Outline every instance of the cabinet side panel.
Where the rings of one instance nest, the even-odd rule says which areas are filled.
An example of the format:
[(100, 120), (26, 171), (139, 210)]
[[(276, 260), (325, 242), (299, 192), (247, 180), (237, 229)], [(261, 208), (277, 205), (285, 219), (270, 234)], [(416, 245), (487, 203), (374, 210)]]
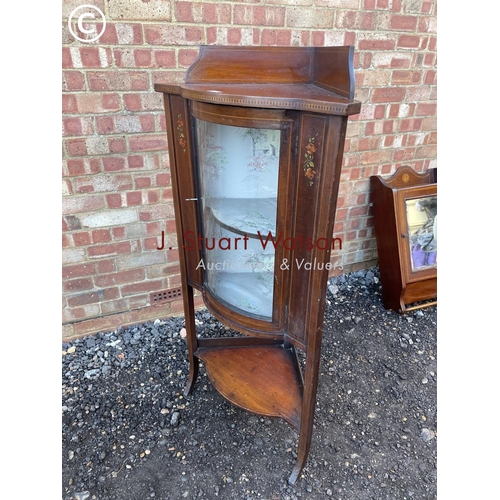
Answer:
[(353, 99), (355, 86), (354, 77), (354, 66), (353, 61), (354, 55), (354, 51), (353, 47), (347, 46), (342, 47), (319, 47), (315, 48), (315, 57), (314, 61), (315, 65), (314, 83), (321, 87), (329, 90), (349, 99)]
[(381, 278), (382, 292), (384, 307), (388, 309), (392, 309), (397, 311), (400, 307), (400, 297), (403, 286), (403, 279), (400, 260), (399, 244), (401, 237), (398, 230), (396, 215), (396, 208), (393, 190), (382, 182), (384, 181), (377, 176), (372, 176), (370, 180), (371, 186), (371, 200), (373, 204), (374, 225), (377, 244), (378, 259)]
[(333, 236), (333, 228), (345, 132), (346, 119), (341, 117), (328, 117), (304, 114), (301, 118), (300, 134), (298, 146), (298, 174), (295, 189), (296, 206), (294, 216), (294, 239), (295, 245), (290, 264), (290, 290), (288, 334), (294, 339), (307, 346), (309, 334), (321, 336), (324, 310), (324, 300), (332, 247), (335, 243)]
[(192, 141), (190, 136), (191, 130), (187, 102), (184, 98), (174, 95), (169, 96), (170, 104), (170, 113), (168, 127), (168, 131), (170, 138), (169, 147), (173, 147), (173, 155), (171, 154), (171, 166), (174, 189), (174, 197), (178, 198), (175, 205), (179, 254), (183, 256), (185, 264), (188, 283), (197, 288), (202, 288), (202, 268), (196, 269), (201, 259), (201, 253), (197, 244), (197, 240), (199, 229), (198, 221), (197, 196), (194, 174), (192, 153), (190, 147)]

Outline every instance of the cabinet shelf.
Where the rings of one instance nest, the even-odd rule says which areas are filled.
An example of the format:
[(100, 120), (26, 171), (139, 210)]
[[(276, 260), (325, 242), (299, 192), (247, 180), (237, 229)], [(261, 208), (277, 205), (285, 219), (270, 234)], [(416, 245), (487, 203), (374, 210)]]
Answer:
[(293, 348), (285, 348), (281, 345), (270, 345), (260, 346), (200, 347), (195, 355), (206, 364), (206, 369), (211, 382), (218, 392), (234, 404), (249, 411), (262, 415), (282, 418), (297, 429), (300, 429), (300, 423), (302, 403), (302, 378)]
[(224, 228), (237, 234), (246, 235), (250, 238), (261, 238), (265, 239), (270, 234), (275, 237), (277, 202), (277, 198), (213, 198), (206, 204), (211, 211), (215, 220)]
[(264, 317), (270, 320), (272, 316), (273, 296), (273, 285), (274, 273), (272, 268), (268, 271), (251, 273), (253, 272), (221, 272), (217, 274), (216, 283), (216, 294), (218, 298), (247, 313)]

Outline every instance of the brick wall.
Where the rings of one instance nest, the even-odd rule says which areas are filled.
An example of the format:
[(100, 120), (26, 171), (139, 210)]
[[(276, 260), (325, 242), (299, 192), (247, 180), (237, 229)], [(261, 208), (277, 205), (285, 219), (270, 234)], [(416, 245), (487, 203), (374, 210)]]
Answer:
[[(166, 136), (161, 96), (153, 91), (154, 82), (182, 82), (186, 70), (196, 57), (199, 44), (308, 46), (355, 45), (356, 98), (362, 102), (362, 113), (349, 121), (334, 236), (343, 239), (343, 249), (332, 258), (347, 271), (375, 265), (377, 256), (370, 208), (369, 175), (390, 173), (403, 164), (421, 171), (436, 166), (436, 6), (434, 0), (268, 0), (183, 2), (171, 0), (64, 0), (63, 5), (63, 318), (63, 337), (67, 338), (112, 329), (118, 326), (182, 313), (181, 301), (151, 307), (149, 293), (180, 286), (180, 278)], [(107, 27), (99, 40), (88, 44), (76, 41), (68, 29), (67, 20), (74, 7), (91, 2), (105, 14)], [(162, 231), (173, 250), (164, 252), (155, 249)], [(100, 31), (102, 25), (99, 19), (84, 26)]]

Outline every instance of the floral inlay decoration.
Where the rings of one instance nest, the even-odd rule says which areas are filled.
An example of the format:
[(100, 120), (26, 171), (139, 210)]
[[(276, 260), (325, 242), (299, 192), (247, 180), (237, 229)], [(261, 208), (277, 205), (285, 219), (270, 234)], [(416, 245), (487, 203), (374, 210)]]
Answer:
[(186, 151), (186, 144), (187, 144), (184, 132), (184, 125), (181, 114), (178, 114), (177, 121), (177, 139), (178, 143), (182, 148), (184, 154)]
[(312, 186), (313, 184), (313, 180), (317, 172), (316, 167), (314, 161), (314, 153), (316, 152), (315, 137), (311, 137), (308, 139), (308, 143), (306, 147), (306, 152), (304, 156), (305, 158), (303, 166), (304, 174), (309, 180), (309, 185)]

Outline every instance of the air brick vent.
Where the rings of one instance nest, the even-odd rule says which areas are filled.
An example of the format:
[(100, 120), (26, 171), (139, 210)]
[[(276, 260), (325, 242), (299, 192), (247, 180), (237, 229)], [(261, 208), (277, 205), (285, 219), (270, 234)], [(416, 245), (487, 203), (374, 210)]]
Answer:
[(179, 288), (175, 288), (151, 293), (150, 296), (150, 301), (151, 305), (161, 304), (173, 301), (182, 298), (182, 290), (179, 286)]

